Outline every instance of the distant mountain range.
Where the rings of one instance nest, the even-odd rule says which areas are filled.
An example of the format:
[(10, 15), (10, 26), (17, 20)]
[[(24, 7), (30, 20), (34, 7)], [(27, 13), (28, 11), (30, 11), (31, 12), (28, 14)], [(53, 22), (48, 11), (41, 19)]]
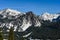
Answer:
[[(34, 14), (32, 11), (26, 12), (26, 13), (23, 13), (16, 10), (13, 10), (13, 9), (5, 9), (0, 11), (0, 27), (3, 28), (3, 30), (4, 32), (9, 32), (9, 29), (12, 27), (14, 28), (14, 32), (16, 32), (16, 34), (22, 35), (23, 37), (28, 37), (28, 38), (31, 38), (32, 37), (32, 38), (44, 38), (45, 36), (46, 38), (59, 38), (59, 36), (58, 35), (59, 35), (59, 31), (58, 31), (58, 34), (56, 34), (56, 32), (57, 30), (60, 30), (60, 25), (59, 24), (60, 24), (60, 14), (58, 13), (57, 14), (51, 14), (47, 12), (42, 14), (42, 15), (39, 16)], [(22, 35), (23, 32), (23, 35)], [(55, 32), (54, 32), (55, 31)], [(21, 33), (21, 34), (20, 33)], [(55, 33), (55, 34), (54, 33)], [(39, 35), (40, 34), (40, 35)], [(53, 36), (52, 35), (53, 35)], [(56, 36), (56, 37), (55, 37)]]

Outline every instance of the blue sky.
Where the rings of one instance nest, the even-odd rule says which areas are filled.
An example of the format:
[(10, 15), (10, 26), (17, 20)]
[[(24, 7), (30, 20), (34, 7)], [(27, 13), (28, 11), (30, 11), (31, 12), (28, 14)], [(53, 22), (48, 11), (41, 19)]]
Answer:
[(59, 13), (60, 11), (60, 0), (0, 0), (0, 10), (7, 8), (9, 8), (17, 10), (23, 12), (33, 11), (35, 14), (39, 15), (45, 12), (54, 13)]

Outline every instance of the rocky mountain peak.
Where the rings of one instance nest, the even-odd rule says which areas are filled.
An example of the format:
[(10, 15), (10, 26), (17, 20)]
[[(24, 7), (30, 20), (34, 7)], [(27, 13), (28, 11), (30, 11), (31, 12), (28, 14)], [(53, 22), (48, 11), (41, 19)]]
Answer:
[(11, 9), (7, 8), (8, 9), (4, 9), (0, 11), (0, 14), (3, 15), (9, 15), (11, 16), (20, 15), (18, 14), (22, 15), (22, 13), (16, 10)]

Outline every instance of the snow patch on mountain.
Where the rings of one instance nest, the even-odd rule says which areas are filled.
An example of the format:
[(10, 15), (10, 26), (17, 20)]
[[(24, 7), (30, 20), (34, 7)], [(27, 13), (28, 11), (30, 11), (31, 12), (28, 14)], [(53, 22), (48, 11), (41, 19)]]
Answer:
[[(22, 25), (19, 27), (23, 30), (22, 31), (25, 31), (28, 27), (29, 29), (29, 26), (33, 25), (29, 23), (31, 22), (29, 20), (27, 23), (27, 21), (24, 17)], [(19, 28), (18, 32), (20, 32), (21, 30)]]
[(22, 36), (25, 37), (29, 37), (27, 36), (31, 35), (32, 32), (28, 33), (29, 34)]

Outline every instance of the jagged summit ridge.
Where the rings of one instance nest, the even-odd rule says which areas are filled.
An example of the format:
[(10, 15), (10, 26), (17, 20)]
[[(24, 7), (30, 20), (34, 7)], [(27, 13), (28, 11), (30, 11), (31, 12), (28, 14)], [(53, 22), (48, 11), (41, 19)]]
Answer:
[(58, 18), (56, 17), (60, 16), (59, 14), (51, 14), (47, 12), (45, 12), (45, 13), (41, 15), (43, 20), (48, 20), (53, 21), (51, 20)]
[(7, 9), (2, 10), (1, 9), (0, 14), (5, 15), (12, 15), (10, 16), (20, 15), (18, 14), (22, 15), (22, 13), (16, 10), (11, 9), (7, 8)]

